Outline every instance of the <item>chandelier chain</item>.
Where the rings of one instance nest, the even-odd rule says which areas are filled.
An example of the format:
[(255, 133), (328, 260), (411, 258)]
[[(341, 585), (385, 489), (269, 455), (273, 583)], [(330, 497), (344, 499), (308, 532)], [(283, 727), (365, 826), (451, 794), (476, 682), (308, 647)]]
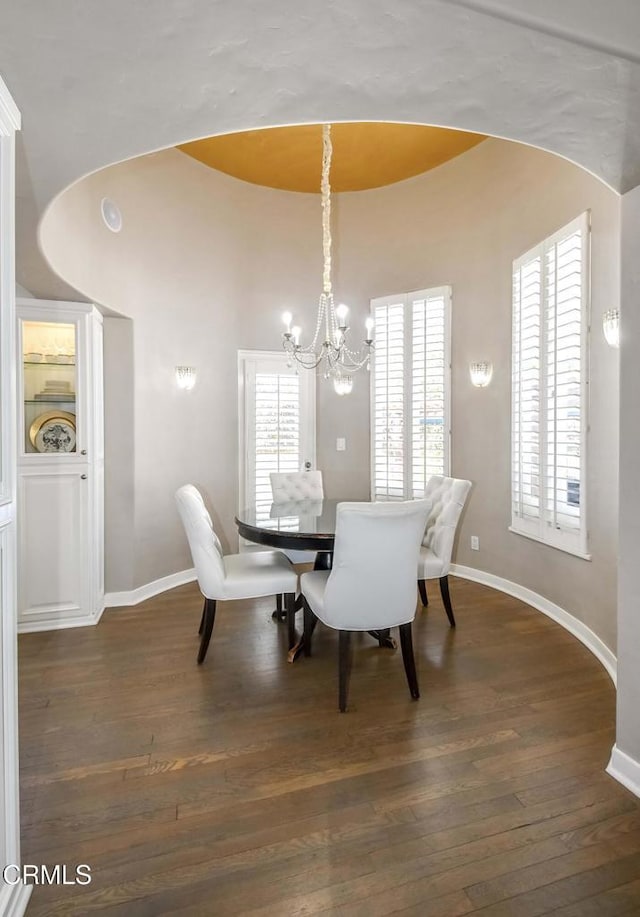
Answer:
[(331, 247), (332, 243), (331, 234), (331, 217), (330, 172), (332, 157), (331, 127), (326, 123), (323, 127), (323, 148), (321, 190), (322, 220), (323, 246), (323, 291), (327, 294), (332, 293), (331, 274)]
[(301, 328), (292, 326), (292, 316), (290, 312), (284, 313), (283, 318), (287, 329), (283, 336), (283, 346), (290, 359), (290, 366), (294, 361), (305, 369), (312, 370), (322, 367), (325, 378), (332, 378), (336, 392), (341, 395), (348, 394), (353, 386), (350, 373), (369, 365), (373, 347), (372, 332), (373, 324), (372, 319), (367, 319), (367, 335), (359, 351), (348, 348), (347, 306), (341, 305), (335, 308), (331, 276), (332, 267), (331, 208), (330, 174), (333, 150), (331, 138), (331, 124), (324, 124), (322, 132), (323, 145), (322, 154), (321, 193), (323, 257), (323, 288), (319, 299), (315, 331), (311, 343), (305, 346), (299, 343)]

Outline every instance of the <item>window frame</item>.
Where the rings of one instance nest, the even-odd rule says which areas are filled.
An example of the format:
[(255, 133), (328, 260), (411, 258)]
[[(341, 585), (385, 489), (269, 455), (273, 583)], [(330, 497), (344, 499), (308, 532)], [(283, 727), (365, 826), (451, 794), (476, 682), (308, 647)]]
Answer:
[(375, 307), (403, 304), (403, 310), (403, 497), (390, 497), (376, 494), (376, 426), (375, 422), (376, 400), (376, 387), (375, 354), (371, 360), (370, 385), (370, 494), (372, 500), (413, 499), (412, 443), (413, 359), (413, 325), (412, 304), (417, 300), (442, 296), (444, 300), (444, 415), (443, 423), (444, 457), (442, 474), (449, 475), (451, 467), (451, 381), (452, 377), (451, 358), (452, 286), (446, 284), (402, 293), (372, 298), (370, 302), (370, 315), (375, 319)]
[[(515, 433), (515, 366), (516, 362), (515, 339), (515, 299), (512, 288), (511, 418), (511, 446), (510, 467), (511, 521), (508, 531), (586, 560), (592, 560), (588, 548), (588, 461), (591, 300), (590, 266), (591, 262), (591, 212), (587, 210), (514, 260), (512, 264), (512, 286), (517, 271), (536, 258), (540, 258), (541, 315), (539, 340), (540, 362), (538, 373), (539, 395), (539, 499), (537, 520), (524, 518), (515, 514), (516, 494), (514, 487), (516, 464), (520, 453)], [(550, 249), (576, 232), (580, 232), (581, 244), (580, 361), (580, 528), (575, 530), (554, 526), (546, 502), (548, 480), (546, 455), (549, 439), (547, 425), (549, 388), (547, 384), (548, 356), (548, 340), (547, 325), (549, 316), (546, 286), (548, 274), (545, 260)]]

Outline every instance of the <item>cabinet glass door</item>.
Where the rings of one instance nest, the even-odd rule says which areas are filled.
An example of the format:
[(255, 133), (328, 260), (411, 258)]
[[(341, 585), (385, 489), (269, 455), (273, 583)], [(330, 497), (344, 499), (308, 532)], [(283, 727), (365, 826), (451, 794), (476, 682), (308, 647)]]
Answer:
[(76, 363), (77, 347), (77, 325), (73, 323), (27, 321), (22, 321), (24, 441), (25, 454), (63, 454), (76, 452), (76, 403), (77, 381)]

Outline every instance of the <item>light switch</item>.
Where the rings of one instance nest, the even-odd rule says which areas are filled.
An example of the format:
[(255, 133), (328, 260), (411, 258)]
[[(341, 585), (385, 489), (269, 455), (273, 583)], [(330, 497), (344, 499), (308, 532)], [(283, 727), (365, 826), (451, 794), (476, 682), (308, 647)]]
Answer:
[(346, 451), (346, 439), (342, 437), (338, 437), (336, 440), (336, 450), (339, 451)]

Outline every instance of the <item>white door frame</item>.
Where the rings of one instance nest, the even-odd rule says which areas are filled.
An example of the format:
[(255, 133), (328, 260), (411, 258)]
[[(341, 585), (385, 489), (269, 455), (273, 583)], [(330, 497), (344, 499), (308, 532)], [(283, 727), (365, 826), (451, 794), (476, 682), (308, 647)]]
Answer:
[[(19, 786), (18, 779), (17, 635), (16, 556), (16, 396), (15, 281), (15, 256), (15, 155), (14, 134), (20, 127), (20, 115), (4, 83), (0, 77), (0, 345), (2, 349), (0, 356), (0, 536), (0, 841), (0, 870), (10, 864), (18, 867), (20, 863)], [(21, 881), (15, 868), (8, 873), (13, 884), (6, 884), (0, 871), (0, 915), (18, 917), (24, 913), (32, 888)]]
[[(271, 364), (275, 367), (286, 365), (288, 356), (280, 351), (238, 350), (238, 431), (239, 509), (245, 508), (246, 446), (247, 436), (245, 403), (246, 399), (245, 382), (247, 365), (249, 361)], [(316, 372), (304, 369), (300, 374), (301, 386), (301, 404), (306, 402), (304, 414), (301, 411), (301, 421), (306, 428), (302, 439), (309, 444), (310, 461), (315, 468), (316, 462)]]

